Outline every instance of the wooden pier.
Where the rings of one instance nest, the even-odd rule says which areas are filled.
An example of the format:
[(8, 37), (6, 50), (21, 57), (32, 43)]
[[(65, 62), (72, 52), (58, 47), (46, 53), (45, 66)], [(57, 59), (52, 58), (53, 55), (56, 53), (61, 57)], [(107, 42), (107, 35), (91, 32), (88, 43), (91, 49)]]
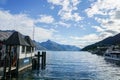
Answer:
[(32, 66), (33, 69), (45, 69), (46, 61), (46, 52), (41, 52), (41, 55), (39, 51), (37, 55), (34, 55), (35, 49), (35, 45), (31, 38), (28, 36), (26, 36), (22, 37), (24, 36), (20, 33), (16, 31), (14, 32), (9, 36), (8, 37), (4, 37), (4, 35), (1, 35), (0, 38), (0, 77), (1, 75), (0, 79), (2, 77), (3, 80), (6, 80), (8, 78), (10, 79), (12, 76), (17, 77), (18, 77), (20, 71), (27, 68)]
[[(17, 78), (19, 74), (19, 72), (30, 67), (32, 67), (32, 70), (44, 70), (46, 67), (46, 52), (45, 51), (40, 53), (39, 51), (38, 54), (35, 55), (32, 59), (32, 60), (31, 64), (25, 66), (21, 68), (18, 67), (20, 66), (17, 66), (13, 67), (10, 63), (8, 67), (8, 64), (7, 67), (5, 63), (3, 67), (0, 67), (0, 74), (2, 71), (3, 75), (0, 75), (0, 80), (2, 79), (3, 80), (7, 80), (7, 78), (12, 79), (10, 78), (14, 77)], [(9, 62), (11, 62), (10, 60)], [(13, 75), (14, 75), (15, 76), (13, 76)]]

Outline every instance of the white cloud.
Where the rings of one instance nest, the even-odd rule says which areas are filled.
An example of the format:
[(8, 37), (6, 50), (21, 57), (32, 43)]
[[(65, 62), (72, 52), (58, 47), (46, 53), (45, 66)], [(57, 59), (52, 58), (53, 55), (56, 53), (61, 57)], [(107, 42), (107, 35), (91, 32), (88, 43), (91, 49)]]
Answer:
[(88, 9), (85, 10), (89, 18), (90, 17), (91, 17), (95, 19), (100, 25), (98, 26), (91, 27), (94, 28), (98, 31), (96, 32), (99, 32), (99, 36), (105, 38), (109, 36), (116, 35), (114, 34), (120, 33), (120, 7), (119, 3), (120, 5), (120, 0), (98, 0), (92, 4), (91, 5)]
[(92, 26), (93, 29), (94, 27), (97, 31), (98, 32), (103, 32), (104, 30), (104, 29), (98, 26)]
[[(96, 27), (96, 29), (98, 30), (98, 28), (104, 29), (102, 31), (104, 31), (104, 32), (109, 32), (109, 33), (112, 33), (114, 36), (115, 34), (120, 33), (120, 20), (119, 20), (119, 15), (118, 14), (119, 14), (119, 11), (116, 11), (111, 17), (109, 17), (109, 19), (102, 19), (102, 18), (98, 18), (97, 21), (101, 24), (101, 27)], [(117, 13), (116, 12), (117, 12)], [(118, 16), (118, 17), (117, 17)]]
[(37, 20), (37, 22), (45, 23), (50, 24), (48, 23), (53, 23), (54, 22), (54, 18), (52, 16), (44, 15), (40, 15), (40, 19)]
[(55, 25), (58, 25), (69, 28), (71, 25), (61, 21), (57, 22), (56, 21)]
[(109, 32), (105, 32), (105, 31), (101, 33), (100, 32), (99, 37), (102, 39), (109, 37), (114, 35), (113, 34)]
[(34, 32), (35, 36), (35, 40), (37, 41), (40, 41), (51, 38), (53, 35), (53, 30), (50, 30), (44, 29), (35, 25), (35, 20), (28, 17), (27, 15), (23, 14), (18, 14), (14, 15), (9, 13), (9, 11), (0, 10), (0, 29), (3, 30), (16, 30), (20, 32), (25, 35), (29, 35), (32, 39), (33, 37), (33, 28), (35, 28), (35, 34)]
[(107, 37), (112, 36), (112, 34), (107, 32), (103, 32), (99, 34), (95, 34), (95, 33), (82, 36), (78, 37), (80, 36), (70, 36), (70, 39), (68, 40), (71, 40), (70, 43), (79, 47), (82, 48), (86, 46), (90, 45), (102, 40)]
[(120, 2), (119, 0), (97, 0), (95, 3), (91, 4), (91, 7), (87, 9), (86, 10), (88, 16), (91, 17), (98, 14), (101, 15), (108, 15), (113, 11), (116, 9), (116, 10), (120, 9), (120, 4), (119, 6)]
[(35, 35), (34, 33), (35, 37), (34, 38), (38, 41), (42, 41), (47, 39), (51, 39), (53, 35), (54, 30), (53, 32), (53, 30), (49, 30), (37, 27), (35, 27)]
[(78, 13), (74, 13), (73, 15), (73, 19), (76, 21), (78, 21), (82, 20), (82, 16), (81, 18)]
[(69, 21), (68, 20), (76, 21), (80, 21), (82, 19), (80, 15), (79, 14), (79, 13), (73, 11), (76, 11), (78, 9), (77, 6), (80, 2), (80, 0), (48, 0), (48, 2), (53, 4), (54, 5), (61, 6), (62, 7), (58, 13), (58, 14), (61, 18), (61, 19)]
[(83, 47), (82, 48), (86, 46), (94, 43), (103, 39), (98, 35), (94, 34), (87, 34), (89, 35), (80, 36), (82, 37), (75, 36), (71, 36), (70, 39), (74, 42), (71, 42), (79, 46), (79, 47)]
[(110, 33), (104, 32), (100, 34), (95, 34), (95, 33), (82, 36), (70, 36), (70, 38), (67, 38), (68, 40), (63, 39), (65, 40), (60, 40), (63, 41), (64, 44), (68, 44), (75, 45), (81, 48), (85, 48), (84, 47), (95, 43), (102, 40), (107, 37), (112, 36), (112, 34)]
[(99, 39), (98, 35), (94, 34), (90, 34), (80, 37), (75, 37), (77, 36), (73, 37), (75, 36), (71, 36), (72, 39), (78, 40), (89, 41), (98, 40)]

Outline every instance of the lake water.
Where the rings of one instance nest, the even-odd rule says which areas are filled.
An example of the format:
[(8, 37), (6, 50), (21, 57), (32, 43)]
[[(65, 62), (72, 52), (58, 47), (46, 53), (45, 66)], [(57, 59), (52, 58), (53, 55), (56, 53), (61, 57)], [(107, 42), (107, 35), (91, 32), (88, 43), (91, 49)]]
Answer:
[(27, 70), (19, 74), (19, 80), (120, 80), (120, 66), (116, 65), (112, 63), (110, 63), (104, 60), (104, 57), (100, 56), (94, 55), (88, 52), (78, 52), (62, 51), (47, 51), (47, 62), (46, 69), (42, 71), (41, 70), (39, 71), (35, 70), (33, 71), (30, 69)]

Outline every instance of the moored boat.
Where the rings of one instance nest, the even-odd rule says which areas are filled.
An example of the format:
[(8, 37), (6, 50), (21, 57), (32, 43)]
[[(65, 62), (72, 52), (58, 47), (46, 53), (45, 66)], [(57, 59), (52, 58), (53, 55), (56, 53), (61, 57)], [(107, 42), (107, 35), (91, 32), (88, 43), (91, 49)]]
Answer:
[(115, 47), (116, 46), (112, 46), (110, 47), (106, 50), (106, 51), (103, 56), (105, 57), (105, 59), (114, 61), (118, 61), (119, 63), (120, 59), (120, 50)]

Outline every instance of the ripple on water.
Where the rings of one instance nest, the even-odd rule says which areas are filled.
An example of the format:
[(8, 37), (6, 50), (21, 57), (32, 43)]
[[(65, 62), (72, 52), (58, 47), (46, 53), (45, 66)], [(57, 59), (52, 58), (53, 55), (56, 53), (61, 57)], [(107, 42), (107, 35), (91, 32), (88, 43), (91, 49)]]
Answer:
[(20, 74), (20, 78), (18, 79), (23, 80), (21, 79), (26, 80), (120, 80), (120, 66), (116, 66), (116, 65), (105, 61), (104, 58), (104, 57), (91, 54), (92, 53), (84, 52), (61, 52), (56, 52), (58, 51), (52, 52), (53, 51), (49, 52), (48, 50), (47, 55), (47, 63), (46, 70), (42, 71), (33, 71), (29, 70), (25, 72), (22, 73), (24, 74)]

